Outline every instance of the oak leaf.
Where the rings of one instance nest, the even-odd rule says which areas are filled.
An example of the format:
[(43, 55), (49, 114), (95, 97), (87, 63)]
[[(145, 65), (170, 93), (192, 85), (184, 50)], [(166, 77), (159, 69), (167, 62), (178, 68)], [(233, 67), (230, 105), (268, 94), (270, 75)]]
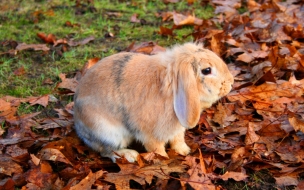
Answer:
[(227, 171), (226, 173), (220, 176), (220, 178), (224, 180), (225, 181), (226, 181), (230, 178), (235, 180), (236, 181), (242, 181), (247, 180), (245, 179), (249, 176), (241, 172), (239, 172)]
[(58, 84), (57, 88), (58, 87), (59, 88), (63, 88), (71, 90), (73, 92), (77, 91), (76, 90), (76, 86), (78, 85), (78, 81), (74, 78), (66, 78), (66, 75), (64, 74), (59, 74), (59, 76), (62, 82)]
[(299, 181), (298, 181), (297, 177), (289, 176), (281, 176), (279, 177), (275, 177), (276, 183), (278, 186), (282, 186), (284, 187), (294, 185), (294, 186), (298, 185)]
[(129, 184), (129, 180), (133, 180), (137, 182), (142, 185), (146, 183), (151, 184), (153, 176), (157, 177), (163, 180), (168, 179), (169, 179), (169, 174), (173, 172), (177, 172), (179, 173), (184, 172), (185, 166), (183, 165), (178, 164), (174, 163), (174, 160), (161, 160), (150, 165), (146, 165), (142, 167), (134, 163), (130, 163), (122, 164), (118, 162), (117, 163), (121, 170), (119, 173), (111, 173), (105, 174), (105, 180), (107, 181), (115, 184), (117, 189), (120, 190), (130, 189)]
[(189, 174), (189, 178), (182, 178), (182, 180), (181, 182), (184, 187), (188, 182), (190, 184), (192, 188), (196, 189), (209, 190), (214, 190), (217, 188), (213, 184), (210, 178), (212, 178), (212, 174), (210, 173), (204, 173), (205, 169), (200, 168), (204, 166), (204, 164), (202, 164), (198, 163), (198, 160), (202, 161), (204, 159), (195, 158), (197, 157), (187, 156), (184, 161), (183, 164), (187, 165), (191, 168), (186, 172)]
[(101, 171), (98, 171), (94, 173), (93, 174), (91, 170), (90, 173), (76, 185), (71, 187), (70, 186), (70, 190), (78, 190), (91, 189), (91, 187), (97, 179), (103, 176), (104, 172), (105, 171), (99, 170)]

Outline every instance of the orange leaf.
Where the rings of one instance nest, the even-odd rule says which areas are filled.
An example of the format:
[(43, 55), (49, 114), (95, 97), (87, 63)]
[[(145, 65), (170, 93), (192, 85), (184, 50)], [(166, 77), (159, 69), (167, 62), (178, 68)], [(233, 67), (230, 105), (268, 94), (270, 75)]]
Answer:
[(14, 73), (15, 75), (20, 76), (25, 74), (25, 70), (23, 66), (20, 67), (14, 71)]
[(54, 44), (56, 40), (56, 39), (55, 35), (51, 34), (45, 35), (47, 34), (41, 33), (37, 33), (37, 36), (45, 42), (47, 43)]
[(230, 178), (235, 180), (236, 181), (243, 181), (249, 176), (241, 172), (239, 172), (227, 171), (225, 174), (220, 176), (222, 180), (223, 179), (225, 181), (226, 181)]
[(70, 186), (70, 190), (80, 190), (91, 189), (91, 187), (97, 179), (103, 176), (104, 172), (105, 171), (99, 170), (101, 171), (98, 171), (94, 173), (93, 174), (91, 170), (90, 173), (76, 185), (71, 187)]

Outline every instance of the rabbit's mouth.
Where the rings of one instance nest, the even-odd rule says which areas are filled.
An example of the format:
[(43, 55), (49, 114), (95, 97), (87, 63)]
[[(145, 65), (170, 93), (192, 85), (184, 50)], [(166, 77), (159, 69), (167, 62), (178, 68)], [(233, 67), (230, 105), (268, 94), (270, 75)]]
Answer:
[(226, 82), (224, 81), (220, 89), (220, 93), (218, 94), (219, 98), (221, 98), (227, 95), (232, 89), (233, 81), (232, 83), (228, 82)]

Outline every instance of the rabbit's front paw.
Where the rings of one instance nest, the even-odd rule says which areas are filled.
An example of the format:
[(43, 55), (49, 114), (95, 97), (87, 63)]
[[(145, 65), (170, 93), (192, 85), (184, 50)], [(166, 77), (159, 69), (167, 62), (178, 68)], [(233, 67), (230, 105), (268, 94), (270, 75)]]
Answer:
[(110, 158), (111, 158), (113, 162), (116, 162), (116, 158), (124, 157), (125, 158), (130, 162), (134, 162), (137, 161), (137, 156), (140, 154), (136, 151), (131, 149), (122, 149), (115, 151)]
[(184, 142), (179, 142), (181, 143), (178, 143), (171, 145), (171, 148), (177, 152), (177, 153), (182, 155), (185, 156), (189, 154), (191, 150), (188, 145)]

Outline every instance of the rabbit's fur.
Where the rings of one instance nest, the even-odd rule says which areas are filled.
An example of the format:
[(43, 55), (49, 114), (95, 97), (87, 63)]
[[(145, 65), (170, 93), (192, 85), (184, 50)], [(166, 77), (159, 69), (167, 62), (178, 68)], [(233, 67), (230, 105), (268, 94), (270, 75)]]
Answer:
[[(112, 55), (101, 60), (89, 70), (81, 80), (74, 97), (74, 109), (75, 129), (78, 135), (88, 146), (114, 161), (117, 155), (123, 156), (131, 162), (135, 161), (138, 154), (135, 150), (125, 148), (135, 139), (143, 144), (147, 151), (153, 151), (163, 156), (167, 156), (164, 145), (169, 142), (171, 147), (179, 154), (186, 155), (191, 151), (184, 141), (185, 130), (195, 127), (200, 117), (202, 110), (209, 107), (220, 98), (228, 93), (231, 89), (233, 78), (226, 65), (215, 53), (203, 48), (200, 44), (188, 43), (182, 45), (177, 45), (167, 51), (152, 55), (125, 52)], [(211, 69), (209, 74), (207, 67)]]

